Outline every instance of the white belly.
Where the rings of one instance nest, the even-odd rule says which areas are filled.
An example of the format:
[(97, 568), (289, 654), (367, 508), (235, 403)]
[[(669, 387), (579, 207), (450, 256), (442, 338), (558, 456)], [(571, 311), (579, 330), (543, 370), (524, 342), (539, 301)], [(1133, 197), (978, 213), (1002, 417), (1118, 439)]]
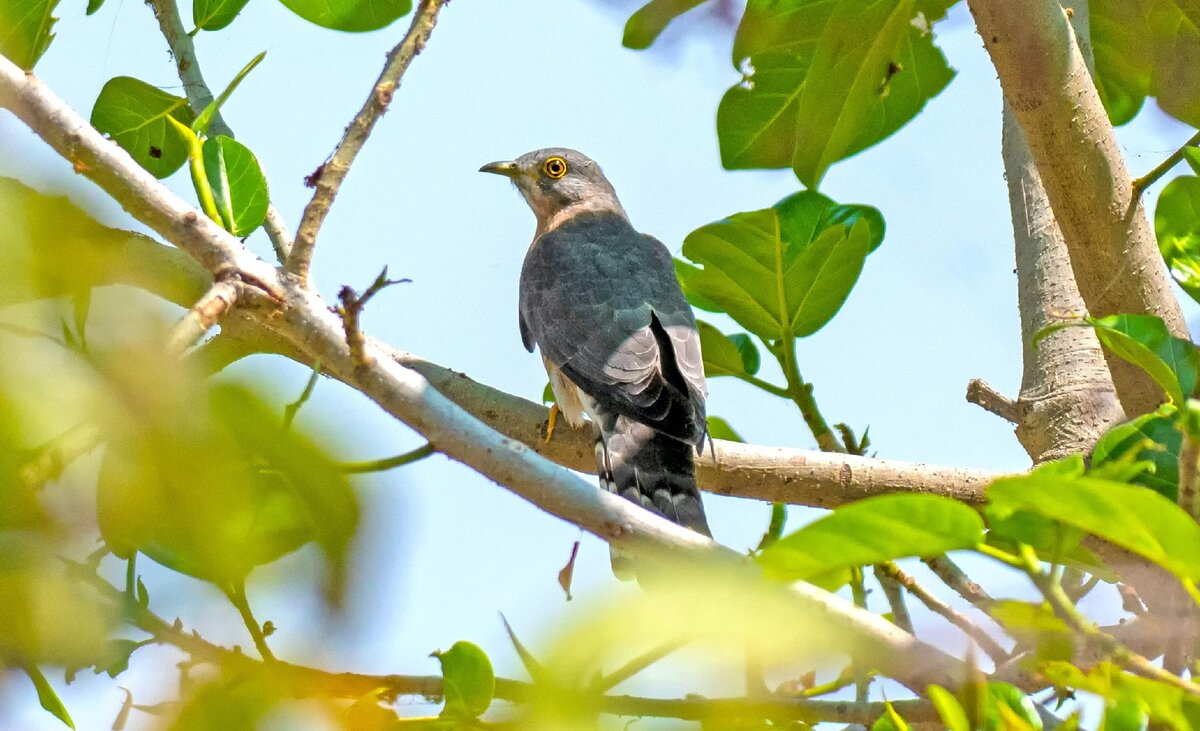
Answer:
[(584, 424), (584, 413), (594, 419), (594, 401), (565, 376), (561, 372), (557, 367), (543, 356), (543, 361), (560, 411), (572, 427), (578, 427)]

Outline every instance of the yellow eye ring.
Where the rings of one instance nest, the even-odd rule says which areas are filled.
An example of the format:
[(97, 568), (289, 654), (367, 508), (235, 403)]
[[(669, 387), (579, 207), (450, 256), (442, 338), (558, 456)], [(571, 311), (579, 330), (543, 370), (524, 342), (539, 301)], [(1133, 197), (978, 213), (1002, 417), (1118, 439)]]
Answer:
[(567, 162), (561, 157), (555, 156), (547, 159), (543, 164), (542, 168), (545, 175), (550, 178), (555, 179), (559, 179), (565, 176), (567, 172)]

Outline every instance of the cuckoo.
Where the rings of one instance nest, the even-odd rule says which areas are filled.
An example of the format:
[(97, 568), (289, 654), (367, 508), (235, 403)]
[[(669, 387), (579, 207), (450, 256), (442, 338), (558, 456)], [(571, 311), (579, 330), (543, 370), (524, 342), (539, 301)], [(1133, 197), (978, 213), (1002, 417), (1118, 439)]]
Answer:
[[(537, 226), (521, 270), (519, 293), (519, 329), (526, 350), (539, 348), (560, 413), (573, 426), (581, 426), (586, 413), (592, 424), (600, 486), (694, 531), (710, 535), (695, 478), (695, 457), (703, 451), (707, 433), (705, 414), (706, 389), (697, 324), (675, 276), (672, 257), (662, 242), (635, 229), (598, 164), (580, 153), (563, 147), (532, 151), (514, 160), (483, 165), (481, 171), (510, 177), (536, 216)], [(614, 572), (629, 575), (618, 554), (613, 553)]]

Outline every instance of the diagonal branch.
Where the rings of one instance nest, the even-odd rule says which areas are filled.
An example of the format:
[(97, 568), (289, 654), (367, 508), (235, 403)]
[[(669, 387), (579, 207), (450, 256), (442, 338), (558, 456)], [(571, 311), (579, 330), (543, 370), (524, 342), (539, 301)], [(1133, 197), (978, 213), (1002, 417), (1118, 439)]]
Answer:
[[(1063, 238), (1082, 299), (1091, 315), (1098, 317), (1121, 313), (1158, 315), (1173, 334), (1187, 337), (1187, 328), (1144, 211), (1118, 147), (1111, 126), (1063, 8), (1054, 0), (967, 0), (978, 29), (998, 73), (1006, 101), (1020, 127)], [(1119, 399), (1131, 417), (1154, 409), (1161, 400), (1161, 392), (1148, 376), (1134, 368), (1115, 366), (1109, 359)]]
[(447, 0), (423, 0), (413, 17), (410, 28), (400, 43), (389, 53), (383, 69), (363, 106), (347, 128), (331, 157), (312, 175), (311, 184), (317, 189), (304, 211), (287, 265), (288, 271), (307, 281), (318, 233), (339, 189), (356, 157), (371, 133), (375, 124), (387, 109), (405, 72), (412, 61), (423, 49), (436, 23), (438, 14)]
[(209, 330), (236, 304), (239, 293), (238, 284), (232, 277), (225, 277), (217, 280), (207, 292), (201, 297), (175, 326), (171, 331), (167, 348), (169, 352), (182, 354), (199, 340)]
[[(213, 95), (204, 79), (191, 36), (185, 31), (175, 0), (148, 0), (175, 62), (176, 68), (190, 106), (196, 114), (200, 114), (213, 100)], [(263, 225), (278, 259), (282, 263), (286, 261), (292, 247), (291, 238), (282, 216), (274, 204), (269, 204), (266, 218)], [(234, 137), (234, 133), (217, 109), (209, 126), (213, 134)]]
[[(664, 557), (713, 569), (726, 568), (734, 577), (762, 584), (761, 574), (744, 556), (655, 515), (580, 478), (476, 420), (435, 389), (419, 372), (396, 363), (391, 353), (369, 340), (365, 348), (369, 365), (357, 368), (346, 345), (341, 324), (323, 300), (297, 278), (286, 278), (251, 253), (232, 235), (207, 221), (91, 127), (38, 80), (0, 56), (0, 105), (10, 109), (64, 157), (85, 161), (86, 174), (132, 214), (216, 272), (234, 268), (242, 278), (280, 296), (283, 308), (238, 308), (237, 312), (250, 312), (267, 328), (382, 407), (385, 411), (424, 435), (437, 450), (467, 465), (549, 513), (575, 524), (651, 563)], [(856, 607), (840, 597), (802, 583), (786, 588), (786, 597), (803, 621), (820, 623), (847, 641), (844, 651), (871, 658), (877, 669), (913, 689), (933, 683), (955, 686), (966, 675), (963, 662), (907, 634), (879, 616)]]

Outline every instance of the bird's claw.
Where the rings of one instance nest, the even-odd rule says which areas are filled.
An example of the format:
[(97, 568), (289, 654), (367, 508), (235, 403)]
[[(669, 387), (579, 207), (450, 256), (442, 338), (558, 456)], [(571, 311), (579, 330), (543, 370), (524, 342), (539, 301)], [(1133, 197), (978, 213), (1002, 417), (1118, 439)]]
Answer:
[(551, 405), (546, 426), (545, 443), (549, 443), (553, 434), (558, 414), (561, 411), (557, 403)]

